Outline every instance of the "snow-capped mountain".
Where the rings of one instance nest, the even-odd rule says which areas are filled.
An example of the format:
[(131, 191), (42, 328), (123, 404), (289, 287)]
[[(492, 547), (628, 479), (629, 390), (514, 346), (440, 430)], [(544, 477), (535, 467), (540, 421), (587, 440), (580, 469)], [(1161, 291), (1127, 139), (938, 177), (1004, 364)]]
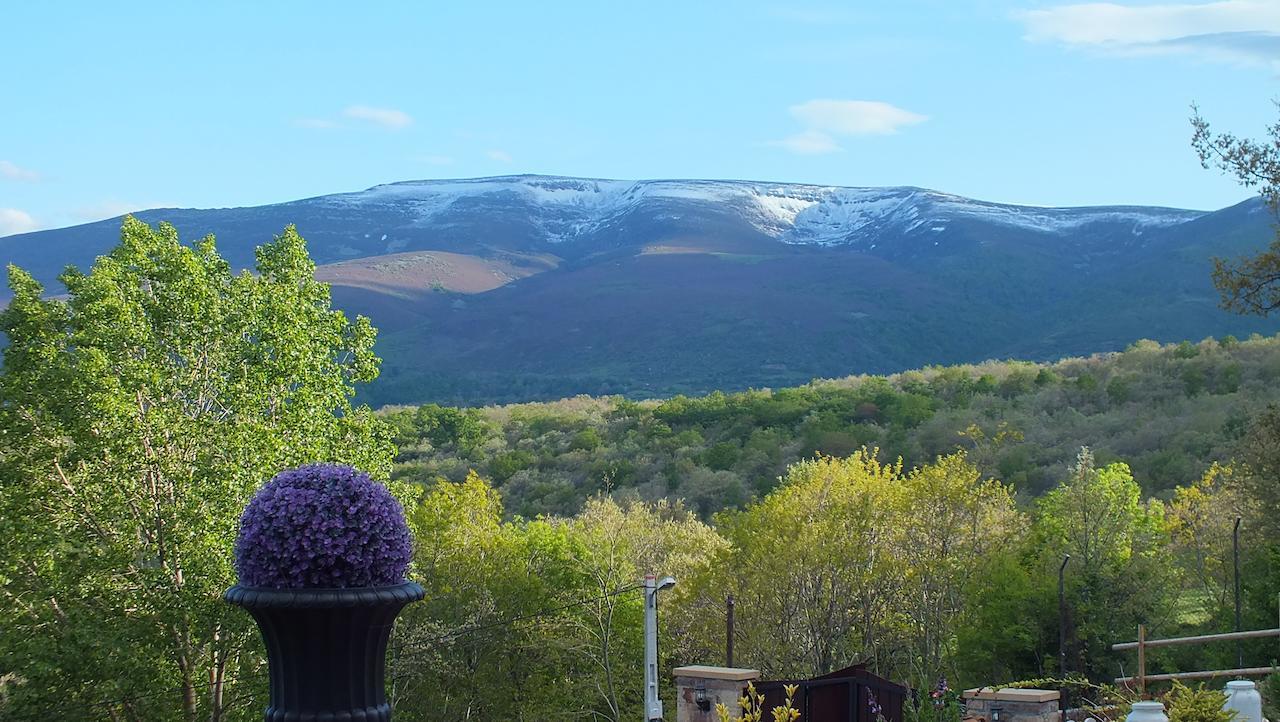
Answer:
[[(723, 244), (736, 240), (771, 241), (794, 246), (844, 247), (893, 255), (947, 239), (949, 230), (981, 235), (989, 230), (1066, 238), (1085, 232), (1093, 238), (1138, 237), (1203, 217), (1205, 212), (1149, 207), (1044, 208), (984, 202), (919, 188), (860, 188), (737, 181), (695, 180), (627, 181), (527, 175), (472, 179), (415, 181), (379, 185), (366, 190), (256, 207), (223, 209), (158, 209), (135, 214), (146, 221), (168, 220), (189, 238), (212, 232), (235, 264), (252, 264), (252, 248), (291, 222), (310, 240), (313, 255), (322, 263), (408, 251), (439, 250), (469, 253), (500, 249), (553, 253), (570, 259), (614, 249), (679, 239), (715, 237)], [(101, 222), (0, 239), (0, 254), (50, 280), (66, 263), (86, 264), (112, 244), (117, 218)]]
[[(213, 232), (220, 252), (235, 266), (251, 267), (254, 248), (291, 223), (297, 225), (340, 307), (369, 315), (382, 332), (383, 375), (366, 398), (376, 402), (519, 400), (576, 393), (626, 393), (640, 396), (801, 383), (812, 378), (1004, 357), (1047, 358), (1120, 348), (1143, 336), (1166, 341), (1274, 330), (1275, 323), (1222, 313), (1209, 278), (1210, 258), (1252, 252), (1272, 239), (1271, 216), (1257, 199), (1215, 212), (1133, 206), (1050, 208), (992, 203), (914, 187), (857, 188), (741, 181), (687, 180), (626, 181), (542, 176), (394, 182), (360, 191), (250, 208), (149, 210), (134, 214), (146, 222), (169, 221), (189, 240)], [(65, 265), (86, 266), (117, 242), (119, 218), (0, 239), (0, 260), (24, 267), (53, 290)]]
[(1093, 223), (1130, 225), (1139, 235), (1144, 228), (1174, 225), (1203, 216), (1202, 212), (1163, 208), (1125, 207), (1043, 208), (983, 202), (920, 188), (864, 188), (711, 180), (665, 180), (627, 181), (540, 176), (511, 176), (465, 180), (415, 181), (382, 185), (360, 192), (327, 196), (309, 201), (323, 207), (360, 212), (380, 208), (409, 214), (417, 225), (427, 227), (464, 223), (483, 206), (501, 207), (503, 213), (523, 212), (547, 243), (589, 242), (596, 234), (637, 219), (676, 226), (690, 215), (709, 212), (734, 214), (757, 231), (784, 243), (832, 246), (865, 241), (888, 230), (943, 232), (949, 223), (959, 220), (986, 222), (1043, 233), (1064, 233)]

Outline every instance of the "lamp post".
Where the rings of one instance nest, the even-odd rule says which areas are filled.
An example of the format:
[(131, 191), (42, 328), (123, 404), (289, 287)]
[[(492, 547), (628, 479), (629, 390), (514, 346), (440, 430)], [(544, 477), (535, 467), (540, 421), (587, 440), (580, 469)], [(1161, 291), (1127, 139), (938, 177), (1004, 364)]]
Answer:
[(731, 668), (734, 666), (734, 645), (735, 623), (735, 600), (733, 595), (729, 594), (726, 599), (726, 667)]
[(1066, 650), (1066, 614), (1065, 591), (1065, 569), (1071, 557), (1066, 554), (1059, 569), (1059, 608), (1060, 624), (1059, 634), (1060, 666), (1059, 673), (1065, 680), (1067, 655)]
[[(1241, 585), (1239, 559), (1239, 534), (1242, 517), (1237, 516), (1234, 523), (1233, 534), (1234, 601), (1235, 605), (1235, 629), (1237, 633), (1242, 631)], [(1243, 640), (1236, 639), (1237, 668), (1243, 668)]]
[(1060, 704), (1062, 709), (1067, 709), (1069, 691), (1065, 682), (1067, 678), (1066, 625), (1065, 576), (1065, 569), (1071, 557), (1066, 553), (1059, 569), (1059, 583), (1058, 587), (1059, 599), (1059, 657), (1060, 667), (1058, 673), (1063, 682), (1060, 692)]
[(658, 646), (657, 623), (657, 592), (675, 587), (676, 581), (673, 577), (668, 576), (658, 580), (654, 574), (647, 574), (644, 579), (643, 587), (644, 591), (645, 679), (645, 704), (646, 722), (663, 721), (663, 707), (658, 694)]

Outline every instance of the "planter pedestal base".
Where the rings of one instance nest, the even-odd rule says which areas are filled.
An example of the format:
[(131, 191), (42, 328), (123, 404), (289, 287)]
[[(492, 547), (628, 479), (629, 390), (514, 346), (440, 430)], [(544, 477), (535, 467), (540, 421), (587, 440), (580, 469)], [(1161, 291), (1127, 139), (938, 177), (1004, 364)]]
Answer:
[(224, 594), (226, 601), (246, 609), (256, 620), (267, 648), (270, 674), (270, 703), (265, 712), (265, 722), (388, 722), (392, 716), (385, 694), (385, 671), (387, 646), (393, 621), (406, 605), (425, 596), (423, 588), (412, 581), (392, 586), (342, 589), (275, 589), (234, 586)]

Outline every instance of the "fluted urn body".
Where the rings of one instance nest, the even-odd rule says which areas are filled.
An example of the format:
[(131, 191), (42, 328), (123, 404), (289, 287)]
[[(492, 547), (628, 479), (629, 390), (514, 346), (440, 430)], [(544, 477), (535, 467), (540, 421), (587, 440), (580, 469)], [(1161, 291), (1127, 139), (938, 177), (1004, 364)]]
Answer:
[(269, 663), (270, 699), (264, 718), (268, 722), (386, 722), (392, 718), (385, 692), (386, 653), (392, 624), (405, 605), (424, 598), (424, 589), (416, 583), (405, 582), (387, 586), (326, 589), (283, 589), (234, 586), (225, 593), (225, 600), (247, 610), (257, 622), (267, 649)]

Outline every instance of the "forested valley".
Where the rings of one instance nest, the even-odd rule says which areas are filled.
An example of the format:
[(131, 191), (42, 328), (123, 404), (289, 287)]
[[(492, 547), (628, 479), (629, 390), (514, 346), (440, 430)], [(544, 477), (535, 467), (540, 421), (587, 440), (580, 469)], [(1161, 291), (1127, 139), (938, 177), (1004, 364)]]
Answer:
[[(681, 578), (666, 615), (663, 648), (672, 665), (722, 659), (724, 594), (737, 596), (739, 659), (776, 677), (805, 677), (860, 660), (891, 677), (926, 689), (940, 674), (967, 686), (1069, 676), (1101, 683), (1133, 670), (1135, 662), (1109, 646), (1134, 637), (1140, 623), (1155, 637), (1230, 629), (1232, 525), (1242, 518), (1245, 628), (1272, 626), (1280, 587), (1275, 520), (1280, 509), (1272, 475), (1280, 468), (1275, 379), (1280, 372), (1280, 338), (1226, 338), (1164, 346), (1141, 340), (1124, 352), (1043, 364), (998, 362), (820, 382), (797, 388), (646, 402), (582, 397), (554, 403), (468, 409), (429, 406), (385, 411), (401, 449), (392, 475), (429, 487), (427, 509), (484, 509), (482, 516), (434, 511), (431, 520), (469, 542), (442, 544), (432, 553), (463, 569), (495, 563), (480, 539), (508, 538), (511, 576), (542, 555), (528, 546), (560, 529), (591, 558), (615, 570), (620, 553), (627, 571), (608, 584), (592, 565), (598, 590), (607, 594), (650, 567)], [(1147, 662), (1163, 672), (1233, 665), (1234, 647), (1164, 651)], [(500, 604), (501, 589), (457, 588), (453, 609)], [(1059, 657), (1058, 571), (1068, 554), (1065, 581), (1068, 639), (1065, 671)], [(496, 670), (508, 664), (504, 641), (487, 648)], [(1274, 655), (1267, 644), (1249, 644), (1248, 653), (1264, 664)], [(460, 666), (459, 686), (475, 682)]]
[(723, 509), (740, 507), (774, 489), (789, 465), (817, 454), (842, 458), (866, 446), (880, 462), (913, 467), (961, 450), (985, 475), (1002, 480), (1024, 501), (1038, 497), (1063, 480), (1081, 447), (1088, 446), (1100, 464), (1124, 461), (1147, 496), (1168, 500), (1177, 486), (1190, 484), (1216, 463), (1226, 463), (1268, 405), (1280, 401), (1280, 338), (1255, 337), (1242, 341), (1229, 337), (1168, 345), (1139, 340), (1125, 351), (1045, 364), (1005, 361), (816, 382), (801, 387), (637, 402), (618, 397), (578, 397), (555, 402), (466, 409), (433, 406), (387, 409), (382, 416), (396, 428), (396, 478), (425, 483), (439, 477), (461, 482), (472, 468), (500, 489), (509, 514), (528, 516), (575, 513), (587, 498), (599, 492), (648, 500), (680, 499), (704, 519)]

